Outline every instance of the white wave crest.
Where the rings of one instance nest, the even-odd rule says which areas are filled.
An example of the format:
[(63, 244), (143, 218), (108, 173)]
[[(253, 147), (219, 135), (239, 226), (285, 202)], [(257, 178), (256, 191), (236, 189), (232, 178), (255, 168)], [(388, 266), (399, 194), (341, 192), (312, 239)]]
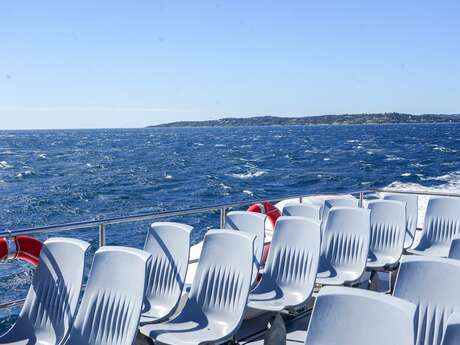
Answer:
[(432, 145), (433, 150), (443, 152), (448, 152), (453, 153), (457, 152), (457, 150), (449, 148), (439, 145)]
[(250, 172), (242, 173), (238, 173), (230, 174), (229, 176), (240, 179), (248, 179), (261, 176), (267, 174), (267, 172), (263, 170), (259, 170), (259, 171)]
[(225, 190), (227, 190), (231, 189), (231, 187), (224, 184), (225, 183), (220, 183), (219, 186)]
[(385, 161), (395, 161), (402, 160), (402, 158), (394, 155), (388, 154), (390, 155), (386, 155)]
[(8, 169), (13, 167), (8, 163), (9, 162), (4, 161), (0, 161), (0, 169)]

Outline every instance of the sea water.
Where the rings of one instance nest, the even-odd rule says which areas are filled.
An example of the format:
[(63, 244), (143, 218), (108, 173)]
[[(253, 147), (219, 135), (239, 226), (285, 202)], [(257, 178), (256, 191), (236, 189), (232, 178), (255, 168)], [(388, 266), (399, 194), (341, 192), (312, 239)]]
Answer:
[[(170, 210), (275, 197), (283, 195), (346, 191), (388, 186), (403, 189), (430, 189), (460, 191), (460, 124), (411, 124), (407, 125), (361, 125), (288, 127), (120, 129), (39, 131), (0, 131), (0, 229), (13, 229), (165, 210)], [(24, 297), (31, 281), (32, 269), (25, 263), (14, 262), (0, 264), (0, 303)], [(109, 226), (107, 230), (107, 243), (142, 247), (149, 222)], [(214, 213), (169, 219), (188, 223), (193, 226), (193, 243), (199, 241), (208, 229), (219, 226), (219, 213)], [(79, 237), (92, 243), (92, 253), (97, 247), (97, 228), (76, 232), (54, 233), (48, 235)], [(6, 330), (20, 310), (0, 311), (0, 333)], [(425, 197), (421, 202), (423, 208), (426, 203)]]

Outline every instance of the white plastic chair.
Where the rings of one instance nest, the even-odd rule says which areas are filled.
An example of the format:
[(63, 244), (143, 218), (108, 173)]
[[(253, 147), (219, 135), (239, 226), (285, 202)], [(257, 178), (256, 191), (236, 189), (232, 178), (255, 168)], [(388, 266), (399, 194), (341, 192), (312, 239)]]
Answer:
[(393, 295), (400, 298), (404, 299), (417, 305), (416, 340), (416, 345), (440, 345), (447, 320), (454, 312), (460, 312), (460, 295), (459, 291), (460, 281), (460, 262), (456, 260), (435, 257), (413, 256), (407, 256), (402, 259)]
[(368, 254), (370, 234), (370, 211), (363, 208), (351, 207), (334, 207), (330, 212), (326, 224), (321, 245), (321, 254), (317, 278), (317, 283), (324, 285), (338, 285), (351, 284), (357, 281), (362, 275), (366, 266)]
[(414, 320), (417, 306), (406, 301), (380, 293), (358, 289), (342, 287), (325, 287), (320, 292), (316, 300), (309, 325), (305, 345), (414, 345)]
[(448, 257), (451, 241), (453, 236), (460, 233), (460, 198), (455, 198), (444, 197), (440, 198), (433, 198), (429, 200), (426, 212), (425, 220), (420, 241), (414, 249), (408, 249), (408, 252), (419, 255), (424, 255), (444, 257)]
[(132, 345), (135, 338), (140, 318), (145, 291), (147, 270), (152, 256), (144, 251), (132, 248), (109, 246), (104, 246), (97, 250), (88, 279), (87, 284), (76, 319), (65, 345)]
[(246, 305), (251, 281), (254, 237), (241, 231), (223, 230), (209, 230), (204, 239), (203, 249), (194, 280), (184, 308), (177, 318), (162, 324), (145, 325), (140, 328), (141, 333), (153, 339), (156, 345), (161, 344), (175, 345), (222, 344), (231, 339), (238, 329), (241, 323)]
[(67, 334), (74, 320), (78, 301), (82, 285), (84, 268), (85, 254), (89, 246), (87, 242), (75, 239), (63, 238), (51, 238), (45, 241), (41, 252), (39, 264), (35, 272), (31, 286), (27, 295), (25, 303), (16, 322), (6, 334), (0, 337), (0, 344), (18, 345), (23, 344), (31, 345), (36, 344), (59, 344)]
[(253, 261), (254, 265), (252, 273), (252, 286), (256, 283), (257, 277), (261, 266), (265, 239), (265, 227), (266, 215), (254, 212), (240, 211), (233, 211), (226, 214), (225, 228), (231, 230), (239, 230), (250, 234), (255, 237), (254, 244), (254, 254)]
[(320, 223), (321, 217), (321, 211), (322, 209), (320, 205), (309, 203), (289, 203), (284, 206), (283, 211), (283, 216), (293, 216), (304, 217), (315, 221)]
[(460, 342), (460, 313), (455, 313), (450, 316), (447, 322), (447, 326), (446, 326), (443, 338), (442, 345), (458, 345)]
[(449, 254), (448, 257), (454, 259), (460, 260), (460, 234), (453, 236), (449, 250)]
[(322, 208), (321, 220), (322, 222), (322, 231), (323, 233), (327, 222), (327, 219), (331, 209), (334, 207), (359, 207), (359, 200), (351, 196), (350, 197), (334, 198), (326, 199), (324, 200), (324, 204)]
[(391, 194), (384, 195), (384, 200), (390, 200), (404, 202), (406, 203), (406, 233), (404, 245), (404, 249), (410, 248), (413, 244), (415, 239), (417, 227), (418, 215), (418, 195)]
[(249, 296), (248, 306), (254, 309), (270, 311), (280, 311), (284, 309), (298, 306), (306, 302), (313, 292), (318, 266), (320, 246), (320, 224), (304, 217), (284, 217), (278, 219), (264, 273), (261, 282)]
[(166, 222), (158, 222), (152, 224), (145, 241), (144, 250), (152, 255), (151, 265), (148, 270), (148, 275), (145, 300), (141, 318), (141, 324), (155, 322), (160, 322), (171, 316), (175, 311), (180, 300), (185, 283), (190, 251), (190, 235), (193, 228), (185, 224)]
[(406, 207), (405, 203), (399, 201), (385, 200), (374, 200), (368, 202), (368, 209), (371, 211), (370, 216), (370, 241), (368, 259), (366, 266), (371, 269), (390, 269), (396, 265), (399, 261), (403, 252), (406, 230)]

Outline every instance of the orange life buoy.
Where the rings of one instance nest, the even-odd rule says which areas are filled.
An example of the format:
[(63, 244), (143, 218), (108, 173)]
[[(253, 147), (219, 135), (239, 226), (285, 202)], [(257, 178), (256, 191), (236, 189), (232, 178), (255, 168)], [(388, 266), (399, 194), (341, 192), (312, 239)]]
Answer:
[(42, 247), (42, 242), (32, 237), (28, 236), (17, 236), (10, 239), (4, 238), (0, 238), (0, 261), (8, 259), (18, 259), (29, 263), (35, 266), (37, 266), (39, 262), (39, 258)]
[(266, 214), (274, 230), (277, 219), (281, 216), (281, 211), (269, 202), (264, 202), (262, 203), (258, 203), (251, 205), (248, 209), (248, 211)]

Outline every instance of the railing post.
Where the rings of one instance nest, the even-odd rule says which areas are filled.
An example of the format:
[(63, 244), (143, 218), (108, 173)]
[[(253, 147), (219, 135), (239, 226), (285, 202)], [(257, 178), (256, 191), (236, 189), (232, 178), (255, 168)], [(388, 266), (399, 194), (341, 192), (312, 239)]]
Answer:
[(359, 206), (362, 208), (364, 205), (364, 192), (360, 192), (359, 195)]
[(224, 229), (225, 225), (225, 222), (226, 210), (223, 206), (220, 210), (220, 229)]
[(102, 247), (106, 245), (106, 231), (105, 224), (101, 223), (100, 225), (99, 223), (99, 247)]

